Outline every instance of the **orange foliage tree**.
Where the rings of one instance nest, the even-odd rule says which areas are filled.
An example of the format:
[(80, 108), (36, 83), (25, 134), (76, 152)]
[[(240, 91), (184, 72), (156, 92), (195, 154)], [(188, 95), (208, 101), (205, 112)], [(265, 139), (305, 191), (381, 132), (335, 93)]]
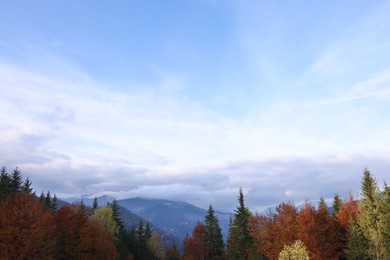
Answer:
[(308, 201), (306, 204), (300, 211), (297, 218), (297, 229), (298, 239), (303, 242), (309, 251), (310, 259), (337, 259), (340, 255), (339, 249), (340, 245), (337, 235), (337, 227), (335, 224), (334, 219), (329, 215), (327, 205), (322, 200), (317, 211)]
[(191, 237), (187, 237), (184, 241), (184, 245), (185, 257), (187, 259), (207, 259), (208, 253), (209, 255), (210, 249), (208, 244), (208, 240), (209, 236), (206, 226), (202, 222), (198, 222), (194, 228)]
[(0, 202), (0, 259), (38, 259), (49, 258), (53, 256), (54, 248), (54, 240), (52, 235), (54, 228), (54, 223), (51, 213), (45, 210), (39, 201), (31, 194), (20, 192), (5, 199)]
[(297, 239), (297, 228), (296, 219), (298, 214), (295, 206), (291, 203), (283, 203), (277, 206), (274, 213), (270, 212), (267, 216), (259, 215), (250, 218), (249, 223), (250, 232), (253, 238), (255, 239), (258, 246), (258, 252), (262, 252), (268, 259), (277, 259), (278, 255), (285, 245), (290, 245)]
[(57, 243), (56, 250), (56, 258), (63, 259), (115, 259), (117, 252), (112, 240), (111, 234), (100, 224), (96, 221), (89, 221), (84, 213), (78, 205), (67, 205), (60, 208), (55, 215), (56, 231), (55, 231)]

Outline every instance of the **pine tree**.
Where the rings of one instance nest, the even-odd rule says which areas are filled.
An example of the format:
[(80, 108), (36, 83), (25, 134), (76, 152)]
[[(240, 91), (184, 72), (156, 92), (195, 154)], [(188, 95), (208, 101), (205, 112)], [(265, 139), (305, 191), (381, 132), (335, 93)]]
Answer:
[(208, 213), (205, 218), (205, 222), (209, 235), (208, 243), (211, 250), (210, 249), (209, 259), (223, 259), (224, 249), (224, 243), (222, 234), (222, 230), (219, 224), (218, 218), (215, 216), (215, 212), (211, 204), (209, 206)]
[(385, 250), (384, 255), (386, 259), (390, 259), (390, 188), (385, 182), (384, 187), (382, 194), (381, 202), (379, 210), (380, 215), (379, 216), (379, 227), (381, 234), (382, 239), (383, 237), (384, 252)]
[(31, 184), (32, 186), (32, 182), (29, 180), (28, 176), (26, 180), (25, 180), (21, 189), (22, 191), (27, 193), (31, 194), (33, 189), (32, 190)]
[(348, 240), (347, 247), (345, 250), (345, 254), (347, 259), (354, 260), (367, 260), (371, 259), (368, 253), (369, 246), (368, 241), (363, 235), (360, 228), (357, 224), (351, 224), (349, 229), (350, 239)]
[(380, 203), (379, 189), (377, 185), (376, 181), (372, 176), (368, 169), (366, 168), (363, 173), (363, 176), (361, 188), (361, 211), (358, 217), (358, 223), (364, 236), (369, 242), (369, 252), (370, 256), (374, 259), (383, 259), (384, 255), (384, 251), (383, 240), (379, 227), (379, 207)]
[(335, 216), (339, 210), (340, 208), (340, 206), (342, 202), (338, 194), (336, 193), (334, 197), (332, 206), (333, 210), (332, 212), (332, 216), (335, 217)]
[(52, 200), (51, 207), (53, 212), (56, 212), (58, 208), (58, 200), (56, 195), (55, 193)]
[(4, 165), (1, 169), (0, 174), (0, 200), (3, 199), (9, 195), (11, 188), (11, 179), (9, 175), (5, 166)]
[(14, 193), (21, 191), (22, 185), (22, 176), (20, 171), (17, 166), (11, 175), (11, 192)]
[(45, 198), (45, 199), (44, 203), (46, 208), (51, 209), (52, 207), (52, 200), (51, 196), (50, 191), (47, 191)]
[(113, 217), (115, 221), (116, 221), (118, 225), (120, 230), (122, 230), (124, 227), (122, 222), (120, 218), (119, 207), (119, 205), (116, 199), (114, 199), (112, 203), (110, 205), (113, 211)]
[(231, 224), (229, 229), (228, 248), (228, 259), (251, 259), (253, 240), (249, 232), (248, 227), (248, 220), (251, 215), (251, 213), (245, 205), (244, 200), (244, 196), (241, 188), (240, 187), (238, 201), (239, 199), (239, 205), (235, 211), (234, 219)]

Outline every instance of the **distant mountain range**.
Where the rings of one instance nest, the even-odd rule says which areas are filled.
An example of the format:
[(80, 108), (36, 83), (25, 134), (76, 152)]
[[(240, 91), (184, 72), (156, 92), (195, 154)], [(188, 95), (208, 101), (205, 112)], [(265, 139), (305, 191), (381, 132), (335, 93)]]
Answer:
[[(207, 214), (207, 210), (195, 206), (185, 202), (159, 199), (129, 198), (131, 199), (126, 199), (118, 200), (118, 203), (121, 207), (120, 211), (122, 220), (127, 227), (138, 224), (141, 219), (148, 222), (155, 228), (162, 231), (166, 234), (173, 236), (181, 242), (187, 235), (191, 235), (193, 229), (197, 222), (204, 221), (204, 219)], [(216, 211), (215, 213), (219, 220), (219, 223), (222, 229), (222, 233), (225, 240), (227, 239), (230, 220), (234, 215), (230, 213), (224, 213)], [(69, 202), (80, 202), (81, 200), (87, 205), (92, 206), (93, 198), (81, 197), (64, 199)], [(114, 198), (107, 196), (102, 196), (97, 199), (100, 206), (112, 201)]]

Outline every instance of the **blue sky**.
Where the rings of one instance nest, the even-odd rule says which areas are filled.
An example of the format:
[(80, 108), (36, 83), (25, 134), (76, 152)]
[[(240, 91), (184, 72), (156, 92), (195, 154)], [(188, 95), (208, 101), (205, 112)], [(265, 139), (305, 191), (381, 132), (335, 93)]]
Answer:
[(381, 183), (387, 179), (390, 162), (390, 19), (390, 1), (188, 1), (0, 1), (0, 121), (0, 163), (12, 168), (18, 166), (26, 176), (30, 176), (37, 191), (48, 190), (64, 197), (83, 194), (98, 195), (108, 194), (120, 198), (138, 196), (184, 200), (202, 207), (212, 203), (216, 209), (232, 210), (235, 206), (239, 187), (244, 189), (248, 205), (255, 211), (289, 200), (299, 203), (306, 199), (330, 198), (336, 193), (358, 192), (363, 168), (368, 167)]

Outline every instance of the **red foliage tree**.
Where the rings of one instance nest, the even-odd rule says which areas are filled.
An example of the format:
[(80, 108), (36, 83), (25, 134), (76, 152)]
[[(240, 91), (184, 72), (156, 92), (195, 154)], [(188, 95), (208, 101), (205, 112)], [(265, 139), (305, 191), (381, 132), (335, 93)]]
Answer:
[(347, 199), (343, 201), (340, 205), (338, 212), (335, 214), (335, 218), (338, 230), (338, 234), (340, 243), (341, 243), (340, 252), (342, 252), (342, 256), (345, 256), (344, 251), (347, 246), (348, 242), (351, 238), (351, 234), (349, 233), (351, 225), (356, 223), (359, 212), (359, 205), (358, 201), (354, 198), (352, 194), (348, 194)]
[(335, 224), (334, 220), (328, 213), (328, 209), (325, 203), (321, 205), (321, 203), (317, 211), (310, 203), (306, 203), (306, 205), (301, 209), (297, 218), (297, 229), (298, 239), (304, 243), (309, 251), (310, 259), (339, 259), (340, 253), (338, 250), (340, 246), (337, 235), (337, 227)]
[(113, 243), (111, 234), (95, 221), (89, 221), (78, 205), (67, 205), (60, 208), (55, 215), (57, 248), (56, 246), (56, 258), (61, 259), (115, 259), (116, 255), (116, 249)]
[(206, 226), (202, 222), (198, 222), (194, 228), (191, 237), (187, 237), (184, 241), (184, 245), (185, 257), (187, 259), (207, 259), (208, 253), (209, 255), (210, 249), (208, 244), (208, 240), (209, 236)]
[(47, 212), (33, 195), (26, 193), (20, 192), (0, 202), (0, 259), (38, 259), (49, 258), (53, 256), (54, 248), (54, 240), (52, 235), (54, 228), (54, 223), (51, 213)]
[(250, 232), (252, 236), (256, 241), (258, 246), (258, 251), (263, 253), (268, 259), (277, 259), (278, 255), (285, 245), (290, 245), (297, 239), (297, 226), (296, 219), (298, 214), (295, 206), (291, 203), (283, 203), (277, 206), (274, 213), (270, 213), (266, 216), (258, 215), (249, 219)]

